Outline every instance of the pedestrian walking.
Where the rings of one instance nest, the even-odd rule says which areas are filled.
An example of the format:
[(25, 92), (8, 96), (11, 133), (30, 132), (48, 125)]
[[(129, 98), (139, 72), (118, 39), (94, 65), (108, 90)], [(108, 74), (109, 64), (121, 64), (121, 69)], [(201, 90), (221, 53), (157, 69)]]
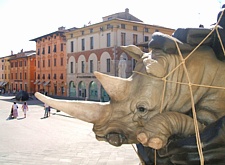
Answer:
[(13, 112), (13, 117), (15, 120), (18, 116), (18, 106), (15, 101), (11, 108)]
[(44, 106), (45, 113), (44, 114), (44, 118), (47, 118), (48, 117), (50, 112), (49, 113), (49, 108), (50, 108), (48, 104), (45, 103)]
[(26, 118), (26, 115), (28, 110), (28, 106), (26, 102), (27, 101), (25, 101), (22, 106), (22, 109), (24, 114), (24, 118)]

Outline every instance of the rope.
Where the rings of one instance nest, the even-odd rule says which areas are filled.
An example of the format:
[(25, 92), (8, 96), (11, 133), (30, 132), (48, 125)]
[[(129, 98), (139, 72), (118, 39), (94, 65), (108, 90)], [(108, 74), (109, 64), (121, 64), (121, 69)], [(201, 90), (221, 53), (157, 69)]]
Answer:
[[(181, 59), (182, 62), (181, 62), (186, 76), (188, 81), (188, 83), (190, 94), (192, 106), (192, 111), (193, 115), (194, 123), (196, 138), (196, 139), (198, 150), (199, 155), (200, 159), (201, 165), (204, 165), (204, 159), (202, 150), (202, 146), (200, 136), (198, 125), (197, 117), (194, 103), (194, 99), (192, 90), (192, 86), (189, 75), (187, 69), (184, 58), (183, 57), (179, 47), (175, 39), (173, 38), (179, 53), (179, 55)], [(196, 46), (198, 47), (201, 45)]]
[(135, 152), (139, 158), (140, 161), (142, 165), (146, 165), (145, 164), (143, 160), (138, 153), (133, 144), (131, 144)]
[[(196, 141), (201, 165), (204, 165), (204, 158), (202, 150), (202, 145), (199, 131), (197, 117), (194, 103), (194, 99), (192, 90), (192, 86), (195, 86), (209, 88), (221, 89), (225, 90), (225, 87), (214, 86), (198, 84), (191, 83), (186, 66), (185, 61), (202, 45), (209, 37), (215, 30), (221, 45), (224, 55), (225, 57), (225, 50), (222, 41), (221, 37), (218, 30), (218, 25), (223, 15), (225, 9), (224, 9), (221, 14), (215, 26), (211, 31), (195, 48), (188, 54), (186, 58), (183, 58), (183, 56), (181, 52), (178, 44), (176, 40), (172, 37), (170, 38), (173, 39), (176, 45), (177, 50), (181, 60), (181, 63), (180, 63), (172, 70), (165, 76), (162, 78), (160, 78), (145, 74), (137, 71), (133, 71), (133, 73), (135, 73), (152, 78), (159, 80), (164, 81), (161, 105), (160, 112), (161, 114), (162, 112), (165, 95), (166, 87), (167, 82), (168, 83), (174, 83), (182, 85), (187, 85), (189, 88), (191, 99), (193, 117), (195, 130), (196, 137)], [(173, 72), (177, 70), (181, 65), (183, 68), (188, 81), (188, 83), (180, 82), (176, 82), (167, 80), (167, 79)], [(143, 161), (135, 149), (133, 145), (132, 145), (134, 149), (142, 163), (144, 165)], [(155, 161), (154, 160), (155, 165), (156, 165), (156, 151), (155, 149), (154, 155)]]

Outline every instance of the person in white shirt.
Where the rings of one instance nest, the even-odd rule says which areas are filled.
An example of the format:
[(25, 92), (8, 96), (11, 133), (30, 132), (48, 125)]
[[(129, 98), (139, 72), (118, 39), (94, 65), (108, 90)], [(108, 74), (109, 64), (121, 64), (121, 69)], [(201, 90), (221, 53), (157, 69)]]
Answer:
[(13, 114), (13, 118), (15, 118), (15, 120), (18, 116), (18, 106), (15, 101), (14, 104), (12, 106)]

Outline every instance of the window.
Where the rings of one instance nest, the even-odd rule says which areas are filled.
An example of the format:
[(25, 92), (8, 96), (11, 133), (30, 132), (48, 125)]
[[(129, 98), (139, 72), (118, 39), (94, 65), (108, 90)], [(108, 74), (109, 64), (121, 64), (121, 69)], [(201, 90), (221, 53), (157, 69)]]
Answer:
[(126, 42), (125, 43), (126, 39), (126, 33), (121, 33), (121, 45), (124, 46), (125, 46)]
[(40, 49), (38, 49), (37, 55), (40, 55)]
[(63, 73), (61, 73), (60, 78), (61, 79), (63, 79)]
[(93, 73), (93, 60), (90, 60), (90, 73)]
[(45, 74), (43, 74), (42, 77), (42, 79), (45, 79)]
[(125, 24), (121, 24), (121, 29), (125, 29), (125, 27), (126, 29)]
[(107, 59), (107, 72), (110, 72), (110, 59)]
[(109, 24), (107, 24), (107, 29), (110, 29), (111, 27), (111, 25)]
[(136, 45), (137, 44), (137, 40), (138, 38), (137, 34), (133, 34), (133, 45)]
[(84, 69), (85, 65), (84, 66), (84, 61), (81, 61), (81, 72), (84, 73)]
[(16, 72), (15, 75), (15, 79), (18, 79), (18, 76)]
[(85, 39), (82, 39), (82, 50), (85, 50)]
[(25, 71), (24, 76), (25, 81), (27, 79), (27, 75)]
[(49, 45), (48, 47), (48, 54), (50, 54), (50, 49), (51, 49)]
[(54, 58), (54, 66), (56, 66), (56, 58)]
[(61, 60), (61, 66), (63, 66), (63, 58), (61, 58), (60, 62)]
[(90, 37), (90, 49), (93, 49), (93, 37)]
[(111, 45), (111, 38), (110, 33), (107, 33), (107, 47), (110, 47)]
[(51, 65), (51, 62), (49, 58), (48, 60), (48, 67), (52, 66)]
[(149, 32), (149, 28), (144, 28), (144, 32)]
[(43, 67), (45, 67), (45, 60), (43, 60)]
[(70, 34), (70, 37), (73, 38), (73, 34)]
[(45, 54), (45, 48), (42, 49), (42, 54)]
[(63, 45), (65, 44), (61, 43), (61, 51), (63, 51)]
[(57, 77), (55, 73), (54, 75), (54, 79), (57, 79)]
[(73, 62), (70, 62), (70, 73), (73, 73)]
[(93, 28), (91, 28), (90, 31), (90, 33), (93, 33)]
[(81, 34), (84, 35), (84, 31), (81, 31)]
[(27, 84), (24, 84), (24, 90), (27, 91)]
[(40, 75), (39, 73), (37, 79), (40, 79)]
[(133, 71), (136, 65), (136, 60), (134, 59), (132, 59), (132, 67)]
[(73, 41), (71, 41), (71, 52), (75, 51), (74, 50)]
[(11, 77), (13, 80), (13, 73), (11, 73)]
[(133, 26), (133, 30), (136, 31), (137, 31), (137, 26)]
[(144, 42), (149, 41), (149, 37), (147, 36), (144, 37)]
[(40, 68), (40, 61), (38, 61), (38, 68)]
[(159, 32), (159, 30), (157, 29), (155, 29), (155, 32)]
[(57, 51), (56, 46), (55, 44), (54, 47), (53, 52), (56, 52)]

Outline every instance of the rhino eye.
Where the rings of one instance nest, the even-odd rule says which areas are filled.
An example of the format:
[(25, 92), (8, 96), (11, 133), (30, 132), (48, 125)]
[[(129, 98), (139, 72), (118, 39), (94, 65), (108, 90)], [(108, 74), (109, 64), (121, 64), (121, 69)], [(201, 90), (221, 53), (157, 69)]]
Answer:
[(146, 110), (146, 108), (141, 106), (137, 108), (138, 111), (142, 113), (144, 113)]

